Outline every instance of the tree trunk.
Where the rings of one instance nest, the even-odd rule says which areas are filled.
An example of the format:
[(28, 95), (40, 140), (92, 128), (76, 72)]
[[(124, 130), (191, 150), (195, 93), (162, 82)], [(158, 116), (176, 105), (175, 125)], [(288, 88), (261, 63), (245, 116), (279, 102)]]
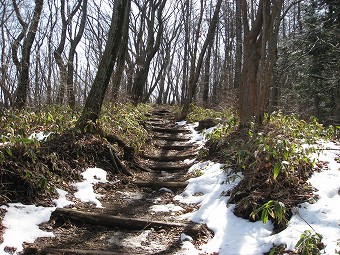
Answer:
[(188, 82), (188, 64), (188, 60), (190, 44), (190, 13), (190, 1), (186, 0), (185, 5), (183, 9), (183, 15), (185, 34), (183, 63), (183, 75), (181, 89), (181, 102), (183, 105), (187, 96)]
[(266, 110), (268, 104), (269, 94), (269, 90), (272, 85), (274, 72), (274, 66), (276, 62), (277, 50), (277, 44), (278, 36), (280, 25), (280, 15), (282, 7), (283, 2), (278, 1), (276, 5), (272, 6), (272, 11), (270, 11), (270, 2), (266, 2), (263, 11), (263, 17), (264, 21), (263, 26), (262, 49), (260, 67), (259, 65), (260, 70), (257, 79), (258, 84), (257, 97), (257, 106), (256, 117), (258, 122), (262, 123), (264, 114)]
[(242, 60), (242, 17), (241, 6), (242, 4), (240, 0), (235, 0), (236, 4), (236, 29), (235, 27), (236, 35), (236, 43), (235, 62), (235, 69), (234, 84), (234, 88), (239, 88), (240, 86), (241, 80)]
[(276, 1), (273, 5), (269, 0), (264, 0), (260, 1), (255, 20), (252, 24), (251, 30), (249, 29), (247, 0), (242, 0), (242, 11), (244, 35), (244, 55), (242, 73), (242, 78), (239, 93), (239, 102), (240, 126), (246, 126), (255, 119), (259, 124), (262, 123), (268, 100), (269, 88), (272, 82), (273, 73), (273, 69), (276, 59), (276, 50), (278, 31), (280, 23), (280, 16), (283, 0)]
[[(2, 91), (3, 95), (2, 94), (4, 101), (3, 99), (4, 104), (2, 106), (6, 108), (10, 108), (9, 107), (12, 103), (12, 96), (9, 89), (7, 85), (8, 71), (9, 62), (6, 59), (6, 50), (5, 31), (5, 27), (1, 25), (1, 35), (2, 45), (0, 63), (1, 63), (0, 68), (1, 72), (0, 73), (1, 77), (0, 82), (0, 87)], [(1, 24), (5, 23), (6, 6), (5, 4), (1, 18)]]
[(99, 117), (101, 109), (105, 95), (110, 79), (117, 56), (120, 47), (124, 47), (122, 40), (122, 34), (125, 26), (129, 26), (129, 15), (127, 15), (129, 12), (131, 3), (130, 1), (120, 0), (115, 0), (113, 13), (109, 31), (108, 40), (101, 60), (99, 64), (98, 70), (84, 107), (82, 114), (78, 120), (77, 125), (80, 129), (84, 129), (89, 121), (95, 122)]
[[(73, 17), (77, 12), (81, 6), (82, 0), (76, 0), (78, 1), (70, 13), (66, 17), (65, 10), (65, 0), (61, 0), (60, 12), (62, 25), (61, 30), (60, 42), (57, 48), (54, 52), (54, 57), (58, 66), (60, 74), (59, 83), (59, 87), (57, 97), (57, 103), (60, 104), (64, 103), (65, 93), (68, 93), (68, 79), (70, 79), (70, 76), (67, 69), (70, 69), (70, 65), (69, 63), (65, 64), (62, 55), (65, 47), (67, 30), (68, 25), (72, 22)], [(70, 52), (75, 51), (75, 47), (74, 50), (70, 48)], [(72, 80), (73, 78), (73, 71), (72, 69)], [(73, 65), (73, 59), (71, 64)], [(71, 53), (68, 54), (71, 55)]]
[(65, 15), (65, 0), (61, 0), (61, 8), (60, 6), (61, 18), (62, 25), (61, 32), (61, 36), (59, 44), (57, 48), (54, 52), (54, 57), (58, 66), (60, 74), (59, 81), (59, 87), (56, 101), (57, 101), (58, 104), (62, 104), (63, 102), (65, 92), (67, 75), (67, 69), (65, 64), (62, 58), (62, 53), (63, 53), (66, 40), (67, 25), (67, 21)]
[[(125, 63), (128, 50), (128, 48), (129, 26), (127, 25), (123, 27), (122, 45), (119, 49), (117, 60), (117, 64), (113, 76), (112, 88), (111, 99), (114, 102), (116, 102), (119, 93), (120, 85), (122, 79), (125, 66)], [(128, 19), (129, 14), (130, 10), (129, 8), (126, 8), (126, 12), (124, 18), (124, 19)], [(128, 20), (124, 22), (128, 22)]]
[[(136, 74), (133, 82), (132, 89), (132, 98), (134, 103), (137, 104), (143, 101), (144, 97), (145, 87), (147, 80), (151, 61), (159, 49), (163, 34), (164, 27), (163, 22), (162, 13), (165, 6), (166, 0), (162, 0), (162, 1), (156, 4), (152, 1), (150, 1), (151, 7), (151, 17), (148, 21), (148, 35), (146, 49), (139, 57), (138, 55), (136, 62), (138, 66)], [(157, 32), (156, 39), (154, 39), (154, 30), (156, 9), (157, 11), (158, 30)]]
[(35, 0), (35, 6), (32, 19), (27, 31), (27, 35), (25, 37), (23, 42), (21, 55), (21, 59), (19, 67), (19, 79), (16, 97), (15, 102), (15, 108), (19, 109), (23, 109), (25, 107), (27, 99), (27, 95), (29, 87), (29, 72), (31, 52), (31, 48), (33, 44), (39, 23), (44, 1), (42, 0)]
[(208, 106), (209, 102), (209, 97), (210, 79), (210, 75), (211, 71), (210, 69), (211, 53), (212, 49), (213, 41), (211, 41), (208, 47), (208, 50), (205, 62), (204, 70), (203, 87), (203, 106), (206, 107)]
[(77, 34), (74, 39), (71, 39), (71, 44), (69, 52), (68, 60), (67, 65), (67, 94), (68, 104), (73, 110), (75, 107), (75, 100), (74, 83), (73, 79), (74, 73), (74, 59), (76, 51), (76, 48), (81, 39), (82, 36), (85, 28), (86, 19), (87, 15), (87, 0), (83, 0), (82, 13), (81, 21), (80, 22), (79, 26), (79, 30)]
[(207, 36), (202, 47), (196, 66), (192, 66), (190, 74), (189, 86), (188, 91), (188, 95), (183, 106), (181, 114), (181, 118), (184, 119), (188, 115), (190, 106), (193, 100), (193, 98), (196, 92), (197, 83), (200, 75), (201, 68), (202, 66), (205, 53), (210, 42), (213, 41), (215, 32), (219, 18), (219, 13), (222, 1), (223, 0), (218, 0), (215, 9), (208, 31)]

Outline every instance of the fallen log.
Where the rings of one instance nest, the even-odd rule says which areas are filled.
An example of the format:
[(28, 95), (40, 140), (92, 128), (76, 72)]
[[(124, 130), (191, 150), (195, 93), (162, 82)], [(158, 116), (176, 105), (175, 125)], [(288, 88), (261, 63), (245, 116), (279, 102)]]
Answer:
[[(116, 252), (112, 252), (99, 250), (93, 250), (73, 249), (69, 249), (49, 248), (45, 248), (40, 251), (39, 254), (54, 255), (62, 255), (60, 254), (67, 255), (79, 255), (77, 254), (84, 255), (125, 255), (129, 255), (129, 253)], [(133, 253), (136, 254), (146, 254), (144, 253)]]
[(141, 219), (129, 218), (98, 213), (84, 212), (76, 210), (63, 208), (58, 208), (51, 214), (51, 219), (52, 219), (59, 223), (60, 222), (70, 221), (76, 223), (80, 223), (93, 225), (97, 225), (109, 227), (116, 227), (121, 229), (140, 230), (153, 228), (156, 229), (179, 227), (186, 227), (186, 224), (180, 223), (167, 222), (159, 221), (153, 221), (145, 219)]
[(186, 187), (188, 183), (186, 182), (157, 182), (139, 181), (135, 181), (134, 184), (140, 187), (144, 187), (159, 188), (165, 187), (166, 188), (184, 188)]

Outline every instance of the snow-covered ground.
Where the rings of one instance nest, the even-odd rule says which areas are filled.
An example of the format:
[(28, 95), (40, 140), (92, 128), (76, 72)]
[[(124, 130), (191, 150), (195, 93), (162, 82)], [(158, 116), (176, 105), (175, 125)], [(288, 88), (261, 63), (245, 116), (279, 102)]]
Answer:
[[(340, 208), (340, 164), (334, 160), (339, 152), (340, 146), (330, 142), (323, 142), (319, 144), (328, 150), (319, 150), (320, 154), (311, 155), (327, 163), (327, 168), (319, 173), (314, 173), (310, 180), (311, 184), (316, 188), (320, 199), (314, 204), (304, 203), (298, 208), (289, 223), (288, 228), (277, 234), (272, 234), (273, 227), (272, 223), (252, 222), (236, 217), (233, 213), (234, 205), (228, 203), (227, 191), (235, 186), (242, 179), (242, 174), (228, 173), (221, 164), (210, 162), (200, 162), (192, 166), (189, 171), (196, 173), (198, 177), (190, 179), (187, 188), (179, 195), (174, 197), (175, 202), (185, 204), (199, 204), (199, 210), (190, 213), (184, 214), (179, 217), (206, 224), (214, 233), (214, 237), (207, 243), (196, 249), (192, 243), (192, 238), (184, 233), (181, 235), (182, 249), (177, 253), (182, 255), (201, 254), (240, 255), (262, 254), (269, 251), (274, 245), (286, 244), (288, 249), (294, 249), (295, 245), (304, 231), (310, 229), (306, 221), (312, 226), (315, 231), (323, 236), (323, 242), (326, 246), (324, 254), (336, 254), (340, 249), (340, 218), (339, 214)], [(0, 246), (0, 254), (6, 254), (6, 247), (14, 247), (18, 253), (23, 250), (23, 242), (32, 242), (39, 237), (53, 237), (53, 233), (40, 230), (38, 225), (49, 220), (51, 213), (58, 207), (63, 207), (74, 203), (67, 199), (67, 192), (57, 189), (60, 198), (54, 201), (57, 207), (38, 207), (33, 205), (11, 204), (0, 207), (7, 211), (3, 219), (2, 223), (5, 228), (4, 241)], [(79, 190), (74, 194), (79, 200), (92, 203), (97, 207), (101, 207), (100, 196), (93, 191), (93, 184), (107, 181), (105, 171), (97, 168), (89, 168), (83, 174), (84, 181), (74, 185)], [(154, 213), (167, 211), (180, 212), (182, 208), (176, 204), (161, 205), (161, 201), (156, 201), (157, 204), (150, 208), (150, 213)], [(193, 129), (195, 125), (188, 126), (193, 130), (192, 142), (204, 143), (204, 137)], [(161, 191), (172, 192), (164, 189)], [(179, 124), (185, 126), (184, 122)]]
[[(181, 202), (189, 204), (193, 203), (201, 205), (199, 210), (180, 216), (198, 223), (205, 223), (214, 233), (214, 237), (207, 243), (196, 249), (187, 236), (183, 240), (182, 250), (177, 254), (200, 254), (204, 253), (226, 255), (250, 255), (262, 254), (269, 251), (275, 245), (285, 244), (288, 250), (293, 250), (301, 235), (306, 230), (315, 231), (323, 236), (322, 241), (326, 246), (323, 252), (327, 254), (340, 254), (340, 248), (340, 163), (334, 159), (339, 158), (340, 146), (332, 142), (320, 141), (317, 147), (324, 149), (312, 155), (316, 160), (326, 162), (327, 167), (319, 173), (315, 172), (310, 179), (310, 183), (318, 190), (319, 199), (315, 204), (304, 203), (297, 208), (286, 229), (278, 234), (272, 234), (273, 223), (252, 222), (236, 217), (233, 213), (234, 205), (228, 203), (229, 196), (225, 196), (227, 191), (235, 186), (242, 177), (242, 173), (229, 175), (227, 171), (223, 170), (223, 165), (212, 162), (201, 162), (192, 166), (188, 171), (197, 171), (203, 175), (189, 180), (189, 184), (183, 193), (174, 198)], [(199, 124), (190, 124), (189, 127), (193, 133), (192, 141), (204, 145), (204, 136), (193, 129)], [(204, 131), (208, 133), (212, 131), (214, 127)], [(185, 125), (185, 122), (181, 122), (177, 125)]]
[[(293, 250), (301, 235), (306, 230), (312, 230), (306, 222), (310, 224), (316, 232), (323, 236), (323, 242), (326, 246), (325, 250), (325, 254), (338, 254), (340, 247), (338, 243), (340, 238), (340, 218), (339, 214), (340, 208), (340, 197), (338, 193), (340, 186), (340, 164), (334, 161), (336, 151), (328, 150), (322, 152), (319, 157), (323, 160), (327, 161), (329, 169), (318, 173), (314, 173), (310, 180), (313, 186), (317, 188), (320, 198), (315, 204), (303, 203), (300, 208), (296, 208), (296, 212), (291, 219), (287, 228), (283, 231), (277, 234), (272, 234), (273, 224), (268, 221), (266, 225), (259, 221), (253, 223), (237, 217), (233, 214), (234, 205), (228, 203), (228, 196), (224, 195), (228, 190), (236, 185), (242, 176), (238, 174), (233, 177), (228, 175), (230, 182), (226, 182), (227, 174), (221, 169), (221, 165), (211, 162), (205, 162), (194, 165), (190, 170), (200, 169), (203, 175), (189, 180), (189, 184), (183, 193), (175, 198), (184, 203), (200, 203), (200, 208), (196, 211), (180, 216), (186, 218), (198, 223), (206, 223), (209, 229), (213, 230), (214, 236), (208, 243), (203, 245), (197, 250), (190, 241), (183, 241), (182, 251), (177, 254), (199, 254), (206, 253), (210, 254), (215, 253), (229, 255), (253, 255), (262, 254), (269, 251), (275, 245), (286, 244), (288, 250)], [(338, 149), (339, 151), (340, 147), (333, 144), (327, 144)]]
[[(74, 204), (74, 202), (68, 200), (66, 191), (59, 189), (55, 189), (59, 195), (59, 198), (53, 201), (57, 207), (46, 207), (31, 205), (24, 205), (20, 203), (10, 203), (6, 206), (1, 206), (1, 208), (7, 211), (2, 221), (2, 225), (6, 228), (3, 237), (4, 241), (0, 245), (0, 255), (5, 254), (13, 254), (11, 253), (6, 253), (7, 250), (15, 250), (16, 254), (23, 250), (23, 242), (32, 243), (39, 237), (54, 237), (53, 233), (41, 230), (38, 225), (48, 221), (53, 211), (58, 207), (63, 207)], [(99, 168), (89, 168), (81, 174), (85, 181), (74, 184), (78, 191), (73, 195), (83, 202), (89, 202), (100, 208), (102, 203), (97, 199), (101, 196), (93, 192), (93, 184), (101, 182), (107, 182), (106, 177), (106, 172)]]

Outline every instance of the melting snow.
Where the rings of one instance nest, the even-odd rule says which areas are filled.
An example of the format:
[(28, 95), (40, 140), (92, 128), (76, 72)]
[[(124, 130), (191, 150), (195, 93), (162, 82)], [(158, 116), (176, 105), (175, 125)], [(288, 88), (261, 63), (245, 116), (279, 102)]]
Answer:
[[(2, 221), (2, 224), (5, 228), (3, 237), (4, 241), (0, 246), (0, 254), (4, 254), (7, 247), (16, 249), (14, 255), (24, 250), (22, 244), (25, 242), (32, 243), (39, 237), (54, 237), (53, 233), (41, 230), (38, 225), (49, 220), (52, 212), (58, 207), (63, 207), (75, 204), (67, 199), (67, 192), (60, 189), (56, 189), (59, 195), (58, 199), (53, 200), (57, 207), (46, 207), (31, 205), (24, 205), (20, 203), (11, 203), (6, 206), (0, 206), (7, 211)], [(79, 189), (74, 195), (82, 201), (94, 203), (97, 207), (101, 207), (101, 202), (97, 199), (100, 195), (94, 194), (93, 187), (94, 184), (107, 182), (106, 177), (106, 173), (104, 170), (97, 168), (90, 168), (83, 172), (82, 175), (85, 181), (74, 184)]]
[(180, 206), (175, 205), (171, 203), (172, 204), (158, 205), (154, 205), (150, 207), (150, 210), (156, 212), (175, 212), (183, 210), (184, 209)]
[(35, 139), (39, 141), (43, 141), (46, 138), (51, 134), (50, 132), (46, 133), (47, 132), (37, 132), (39, 133), (34, 133), (29, 136), (28, 138), (31, 139)]
[(158, 190), (160, 191), (169, 193), (173, 193), (173, 191), (168, 188), (163, 187)]
[(84, 181), (83, 182), (79, 182), (74, 184), (78, 191), (74, 194), (75, 197), (79, 199), (83, 202), (88, 202), (93, 204), (98, 208), (102, 208), (101, 202), (97, 199), (102, 196), (95, 193), (94, 193), (93, 189), (93, 185), (99, 183), (103, 183), (107, 182), (106, 177), (107, 173), (103, 169), (97, 168), (89, 168), (84, 172), (82, 174)]
[[(187, 187), (182, 194), (176, 196), (175, 200), (189, 204), (196, 203), (201, 207), (196, 211), (182, 215), (181, 218), (186, 218), (199, 223), (205, 223), (214, 233), (214, 237), (207, 243), (196, 249), (191, 242), (191, 237), (184, 234), (181, 235), (182, 249), (178, 254), (190, 255), (215, 252), (224, 255), (260, 254), (269, 251), (273, 245), (285, 243), (288, 249), (293, 249), (303, 231), (311, 228), (304, 222), (306, 221), (319, 233), (323, 235), (323, 243), (327, 246), (323, 252), (327, 254), (336, 254), (340, 249), (339, 243), (340, 235), (340, 222), (339, 213), (340, 209), (339, 196), (340, 164), (333, 159), (339, 157), (336, 153), (340, 150), (340, 146), (330, 142), (322, 142), (318, 146), (330, 148), (312, 156), (326, 162), (328, 169), (318, 173), (314, 173), (310, 180), (311, 184), (318, 189), (317, 193), (320, 198), (315, 204), (303, 203), (296, 211), (285, 230), (272, 236), (273, 225), (269, 222), (265, 224), (258, 222), (253, 223), (237, 217), (233, 213), (234, 205), (228, 204), (228, 198), (225, 194), (239, 182), (242, 177), (241, 174), (229, 174), (223, 169), (223, 165), (211, 162), (204, 162), (198, 163), (191, 167), (189, 171), (196, 173), (199, 177), (190, 179)], [(0, 207), (7, 211), (2, 221), (5, 228), (4, 241), (0, 246), (0, 254), (4, 251), (5, 247), (14, 247), (18, 253), (23, 250), (22, 243), (27, 242), (32, 242), (39, 237), (53, 237), (53, 233), (40, 230), (38, 225), (49, 220), (51, 214), (56, 207), (45, 207), (15, 203)], [(85, 181), (74, 184), (78, 189), (74, 196), (85, 202), (90, 202), (98, 207), (102, 206), (98, 199), (100, 195), (94, 193), (93, 188), (94, 184), (107, 182), (105, 170), (97, 168), (89, 168), (82, 175)], [(172, 212), (182, 210), (182, 207), (171, 204), (165, 205), (153, 205), (151, 210)], [(67, 200), (65, 191), (58, 189), (59, 199), (53, 201), (57, 207), (72, 205), (73, 202)], [(199, 124), (189, 125), (193, 133), (192, 141), (202, 146), (205, 138), (193, 128)], [(135, 241), (129, 241), (130, 245), (141, 245), (141, 241), (145, 240), (151, 231), (143, 231)], [(43, 134), (36, 135), (35, 139), (44, 139)], [(181, 122), (177, 125), (185, 125), (187, 122)]]
[(23, 249), (22, 245), (25, 241), (30, 243), (34, 242), (36, 238), (41, 237), (54, 237), (53, 233), (44, 231), (40, 229), (38, 225), (49, 220), (52, 212), (56, 209), (52, 207), (46, 207), (31, 205), (24, 205), (20, 203), (11, 203), (7, 206), (2, 206), (1, 208), (7, 211), (2, 222), (3, 226), (6, 228), (3, 236), (4, 242), (0, 246), (0, 255), (4, 251), (5, 247), (12, 247), (16, 249), (16, 252), (21, 252)]
[(57, 188), (56, 190), (59, 196), (59, 198), (54, 200), (53, 199), (53, 203), (57, 206), (56, 207), (62, 208), (67, 206), (72, 205), (75, 203), (73, 202), (68, 200), (66, 196), (68, 193), (65, 191), (61, 189), (59, 189)]
[[(330, 143), (324, 143), (322, 146), (337, 150), (327, 150), (321, 152), (318, 158), (327, 162), (328, 170), (324, 170), (319, 173), (314, 173), (310, 180), (311, 184), (318, 189), (317, 194), (321, 197), (315, 204), (303, 203), (290, 220), (289, 225), (285, 230), (277, 234), (272, 234), (273, 227), (272, 223), (253, 222), (236, 217), (233, 213), (234, 206), (227, 203), (229, 197), (224, 195), (226, 192), (237, 184), (242, 177), (240, 173), (231, 178), (225, 172), (222, 168), (222, 165), (211, 162), (207, 162), (197, 163), (188, 170), (192, 172), (199, 171), (202, 175), (196, 178), (190, 179), (187, 187), (183, 193), (174, 198), (184, 203), (196, 203), (200, 205), (199, 210), (180, 216), (198, 223), (206, 223), (209, 229), (214, 232), (214, 236), (208, 243), (203, 245), (197, 250), (190, 241), (183, 240), (182, 250), (177, 254), (188, 254), (217, 253), (223, 255), (243, 255), (262, 254), (269, 251), (275, 245), (286, 244), (288, 249), (293, 250), (302, 233), (311, 228), (304, 222), (306, 221), (314, 228), (317, 233), (323, 235), (323, 242), (326, 246), (324, 252), (327, 254), (336, 254), (340, 249), (339, 242), (340, 236), (339, 217), (340, 205), (339, 192), (340, 186), (339, 182), (340, 178), (340, 164), (333, 159), (337, 157), (336, 151), (340, 149), (340, 146)], [(231, 182), (224, 182), (229, 179)]]

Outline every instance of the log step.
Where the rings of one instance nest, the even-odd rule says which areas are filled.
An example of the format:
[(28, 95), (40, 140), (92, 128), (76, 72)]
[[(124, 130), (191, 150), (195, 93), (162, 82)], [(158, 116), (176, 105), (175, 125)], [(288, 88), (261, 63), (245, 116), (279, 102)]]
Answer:
[(183, 136), (167, 135), (159, 135), (157, 134), (152, 137), (157, 140), (174, 141), (190, 141), (191, 137), (187, 136)]
[(180, 163), (174, 164), (172, 161), (171, 163), (173, 164), (168, 164), (164, 163), (160, 164), (151, 164), (148, 166), (151, 170), (158, 171), (167, 171), (171, 172), (172, 171), (176, 171), (187, 170), (191, 165)]
[[(130, 255), (129, 253), (119, 252), (113, 252), (98, 250), (94, 250), (74, 249), (70, 249), (50, 248), (45, 248), (40, 251), (39, 254), (54, 255), (100, 255)], [(133, 253), (137, 255), (143, 255), (148, 253)], [(30, 253), (33, 254), (37, 254), (38, 252), (37, 250), (36, 253)]]
[(85, 224), (97, 225), (109, 227), (114, 227), (122, 229), (137, 230), (149, 229), (152, 228), (157, 229), (177, 227), (186, 227), (186, 224), (173, 222), (155, 221), (144, 219), (128, 218), (117, 216), (110, 215), (106, 214), (85, 212), (80, 211), (72, 209), (62, 208), (58, 208), (51, 214), (51, 219), (53, 219), (57, 222), (72, 221), (70, 222)]
[(186, 187), (188, 183), (186, 182), (162, 182), (156, 181), (158, 182), (139, 181), (135, 181), (134, 184), (140, 187), (149, 187), (158, 189), (163, 187), (168, 188), (176, 188), (174, 189), (180, 188), (184, 188)]
[(164, 120), (160, 118), (151, 117), (146, 121), (156, 122), (160, 123), (164, 123)]
[(174, 155), (149, 155), (145, 154), (141, 156), (145, 159), (147, 159), (159, 162), (168, 162), (181, 161), (186, 159), (193, 158), (197, 155), (196, 154), (192, 154)]
[(191, 149), (195, 147), (195, 145), (187, 144), (189, 145), (160, 145), (157, 147), (163, 150), (174, 150), (178, 151), (187, 150)]
[(151, 114), (151, 117), (157, 117), (155, 118), (161, 117), (159, 118), (173, 119), (174, 121), (174, 118), (172, 114), (166, 113), (161, 113), (155, 112)]
[(154, 127), (153, 126), (152, 131), (156, 132), (167, 133), (176, 134), (183, 133), (187, 134), (192, 132), (191, 131), (187, 129), (179, 128), (170, 128), (158, 127)]
[(153, 113), (170, 113), (172, 112), (166, 109), (160, 109), (158, 110), (154, 110)]
[(165, 127), (163, 126), (167, 124), (166, 123), (160, 122), (151, 121), (147, 121), (147, 125), (148, 124), (154, 127)]

